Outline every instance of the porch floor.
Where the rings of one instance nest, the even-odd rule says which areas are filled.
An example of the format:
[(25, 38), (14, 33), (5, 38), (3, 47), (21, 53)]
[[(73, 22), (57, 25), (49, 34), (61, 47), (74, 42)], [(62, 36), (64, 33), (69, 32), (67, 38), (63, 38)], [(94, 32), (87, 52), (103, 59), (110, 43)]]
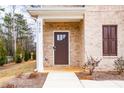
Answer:
[(81, 67), (77, 67), (65, 66), (55, 66), (51, 67), (46, 67), (44, 68), (44, 72), (62, 72), (60, 71), (65, 72), (80, 72), (84, 71)]

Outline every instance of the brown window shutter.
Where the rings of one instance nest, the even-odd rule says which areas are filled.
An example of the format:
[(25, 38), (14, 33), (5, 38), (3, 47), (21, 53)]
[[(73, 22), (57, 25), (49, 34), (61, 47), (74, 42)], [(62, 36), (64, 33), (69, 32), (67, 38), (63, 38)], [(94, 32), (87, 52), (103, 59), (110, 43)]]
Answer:
[(117, 56), (117, 25), (103, 25), (103, 56)]
[(108, 46), (109, 42), (108, 41), (109, 37), (108, 32), (108, 28), (105, 26), (103, 26), (103, 56), (108, 56), (109, 54), (109, 44)]
[(117, 26), (111, 26), (110, 29), (110, 36), (109, 40), (110, 50), (110, 55), (113, 56), (117, 56)]

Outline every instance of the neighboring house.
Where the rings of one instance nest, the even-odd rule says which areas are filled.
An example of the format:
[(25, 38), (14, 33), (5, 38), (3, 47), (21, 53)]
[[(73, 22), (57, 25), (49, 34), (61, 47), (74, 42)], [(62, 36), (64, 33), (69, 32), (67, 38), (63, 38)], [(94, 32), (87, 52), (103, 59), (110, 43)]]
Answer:
[(28, 10), (32, 17), (36, 18), (37, 28), (37, 69), (39, 72), (42, 71), (44, 66), (66, 65), (69, 66), (80, 66), (85, 62), (87, 61), (87, 56), (97, 57), (102, 58), (102, 62), (100, 63), (99, 68), (107, 70), (109, 70), (113, 68), (114, 60), (118, 58), (116, 57), (124, 56), (124, 6), (95, 6), (89, 5), (83, 6), (85, 5), (79, 6), (68, 6), (64, 5), (66, 6), (39, 6), (35, 7), (35, 6), (28, 8)]

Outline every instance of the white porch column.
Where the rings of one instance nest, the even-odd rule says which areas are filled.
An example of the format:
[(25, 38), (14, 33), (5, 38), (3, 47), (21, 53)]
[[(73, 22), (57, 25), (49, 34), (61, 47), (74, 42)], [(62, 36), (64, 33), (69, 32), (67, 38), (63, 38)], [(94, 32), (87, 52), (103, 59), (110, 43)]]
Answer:
[(42, 72), (43, 70), (43, 60), (44, 62), (43, 57), (43, 19), (39, 17), (38, 16), (37, 23), (37, 29), (36, 33), (37, 31), (36, 38), (37, 36), (36, 50), (36, 69), (38, 72)]

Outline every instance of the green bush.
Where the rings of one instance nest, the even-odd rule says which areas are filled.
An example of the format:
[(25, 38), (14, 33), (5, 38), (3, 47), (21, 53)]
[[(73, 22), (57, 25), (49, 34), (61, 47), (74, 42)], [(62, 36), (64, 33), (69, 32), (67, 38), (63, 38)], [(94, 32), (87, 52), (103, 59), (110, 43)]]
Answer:
[(0, 66), (3, 66), (7, 61), (7, 60), (6, 56), (1, 56), (0, 59)]
[(23, 54), (22, 56), (23, 52), (20, 46), (18, 44), (16, 52), (15, 61), (16, 63), (20, 63), (24, 60), (22, 60), (23, 58)]
[(0, 38), (0, 66), (3, 66), (7, 61), (6, 55), (6, 51), (4, 43)]
[(24, 57), (24, 61), (28, 61), (31, 57), (31, 56), (30, 52), (26, 51), (25, 52)]
[(37, 53), (33, 52), (33, 60), (36, 60), (36, 54)]
[(29, 59), (31, 59), (31, 53), (29, 51)]
[(16, 63), (21, 63), (22, 61), (22, 57), (19, 56), (21, 55), (16, 55)]

